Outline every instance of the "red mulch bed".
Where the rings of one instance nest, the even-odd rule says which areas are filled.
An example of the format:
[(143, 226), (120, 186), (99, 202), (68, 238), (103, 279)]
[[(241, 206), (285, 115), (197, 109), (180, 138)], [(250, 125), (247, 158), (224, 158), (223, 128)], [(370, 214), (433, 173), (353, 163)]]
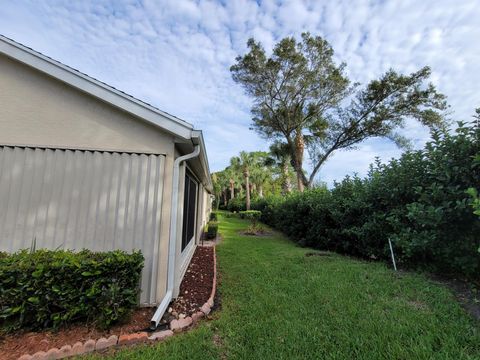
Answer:
[(190, 316), (195, 312), (200, 311), (200, 307), (208, 300), (211, 294), (214, 271), (213, 264), (213, 258), (214, 256), (213, 247), (197, 247), (190, 264), (185, 274), (180, 287), (180, 292), (178, 298), (171, 304), (163, 318), (160, 324), (164, 324), (176, 318), (181, 318)]
[[(79, 341), (83, 342), (92, 339), (97, 339), (114, 335), (118, 335), (144, 331), (149, 327), (155, 308), (137, 308), (125, 323), (116, 325), (108, 330), (103, 331), (84, 324), (77, 324), (64, 327), (57, 331), (19, 332), (0, 336), (0, 360), (14, 360), (24, 354), (33, 354), (38, 351), (46, 351), (55, 347), (59, 348), (65, 345), (72, 345)], [(170, 306), (162, 321), (164, 323), (168, 322), (175, 318), (189, 316), (197, 311), (208, 299), (211, 293), (213, 277), (213, 247), (197, 247), (180, 287), (180, 295)]]
[(139, 308), (134, 310), (131, 316), (125, 323), (116, 325), (108, 330), (103, 331), (84, 324), (77, 324), (64, 327), (56, 331), (23, 332), (19, 332), (0, 337), (0, 359), (5, 360), (16, 359), (24, 354), (33, 354), (38, 351), (47, 351), (52, 348), (59, 348), (65, 345), (72, 345), (79, 341), (84, 342), (90, 339), (98, 339), (102, 337), (107, 337), (111, 335), (118, 335), (131, 333), (145, 330), (149, 326), (151, 318), (155, 310), (154, 308)]

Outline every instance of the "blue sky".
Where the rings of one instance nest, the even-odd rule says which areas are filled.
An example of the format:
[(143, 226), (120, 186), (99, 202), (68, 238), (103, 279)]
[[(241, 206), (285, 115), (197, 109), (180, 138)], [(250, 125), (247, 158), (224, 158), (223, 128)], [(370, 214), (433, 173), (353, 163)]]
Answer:
[[(228, 164), (229, 158), (242, 150), (268, 150), (268, 143), (250, 130), (250, 101), (239, 86), (232, 82), (229, 70), (236, 56), (245, 52), (247, 39), (253, 36), (269, 50), (282, 36), (298, 36), (304, 30), (324, 37), (334, 46), (336, 61), (346, 61), (348, 73), (352, 80), (365, 84), (390, 68), (403, 72), (412, 72), (425, 65), (431, 66), (433, 83), (447, 96), (455, 120), (469, 120), (475, 108), (480, 106), (480, 4), (475, 0), (444, 1), (440, 0), (356, 1), (187, 1), (183, 0), (163, 1), (18, 1), (3, 1), (0, 7), (0, 33), (150, 103), (191, 123), (204, 131), (212, 171), (220, 170)], [(320, 172), (318, 179), (329, 183), (353, 172), (363, 175), (376, 155), (385, 160), (400, 154), (394, 145), (383, 139), (371, 139), (352, 151), (337, 153)], [(405, 132), (419, 148), (428, 138), (428, 132), (412, 122)]]

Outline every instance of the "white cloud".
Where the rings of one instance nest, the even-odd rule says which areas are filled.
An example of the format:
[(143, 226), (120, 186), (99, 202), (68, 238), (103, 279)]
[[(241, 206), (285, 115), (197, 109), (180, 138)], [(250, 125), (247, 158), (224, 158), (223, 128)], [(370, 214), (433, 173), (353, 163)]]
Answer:
[[(0, 9), (0, 33), (31, 47), (188, 121), (204, 130), (212, 170), (219, 170), (227, 164), (230, 157), (242, 150), (267, 149), (269, 145), (249, 129), (251, 102), (231, 79), (229, 69), (237, 55), (245, 52), (247, 39), (252, 36), (260, 40), (268, 50), (281, 38), (306, 31), (326, 37), (335, 49), (337, 61), (346, 61), (351, 79), (364, 84), (391, 68), (404, 72), (412, 72), (425, 65), (432, 66), (432, 82), (447, 95), (456, 119), (469, 119), (475, 107), (480, 106), (479, 82), (480, 46), (477, 41), (480, 37), (480, 8), (475, 0), (452, 2), (447, 0), (349, 1), (258, 1), (238, 0), (225, 2), (177, 0), (160, 1), (148, 0), (142, 1), (29, 1), (5, 2)], [(320, 179), (330, 182), (352, 172), (364, 174), (373, 158), (378, 155), (383, 159), (399, 155), (400, 151), (387, 141), (375, 139), (367, 142), (354, 152), (339, 153), (321, 170)], [(404, 133), (413, 138), (417, 148), (428, 139), (428, 132), (416, 124), (410, 124)]]

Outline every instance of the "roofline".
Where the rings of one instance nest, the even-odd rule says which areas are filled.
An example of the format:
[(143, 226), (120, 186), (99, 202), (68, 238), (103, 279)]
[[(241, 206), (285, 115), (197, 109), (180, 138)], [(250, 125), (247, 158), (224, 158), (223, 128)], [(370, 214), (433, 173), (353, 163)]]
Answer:
[(209, 165), (207, 156), (206, 155), (206, 149), (204, 141), (203, 134), (201, 130), (194, 130), (192, 136), (193, 139), (198, 139), (196, 140), (198, 141), (193, 140), (193, 142), (196, 146), (196, 141), (200, 146), (200, 159), (204, 173), (203, 175), (206, 180), (206, 184), (204, 184), (207, 190), (211, 193), (213, 190), (213, 185), (211, 177)]
[(174, 116), (160, 110), (115, 88), (108, 85), (85, 74), (14, 41), (0, 34), (0, 53), (38, 70), (65, 83), (133, 115), (182, 139), (187, 140), (192, 138), (193, 125), (186, 122)]

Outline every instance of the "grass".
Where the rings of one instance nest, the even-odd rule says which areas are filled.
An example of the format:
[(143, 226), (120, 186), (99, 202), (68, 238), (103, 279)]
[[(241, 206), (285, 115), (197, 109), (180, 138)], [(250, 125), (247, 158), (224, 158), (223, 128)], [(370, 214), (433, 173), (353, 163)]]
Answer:
[(219, 229), (225, 241), (217, 247), (218, 264), (221, 278), (220, 290), (222, 309), (212, 314), (212, 320), (204, 322), (193, 330), (153, 346), (142, 346), (120, 351), (115, 354), (115, 359), (290, 359), (294, 358), (307, 359), (480, 359), (480, 326), (458, 304), (449, 290), (428, 280), (420, 274), (396, 274), (383, 264), (364, 262), (333, 254), (325, 256), (304, 256), (311, 250), (298, 247), (279, 234), (258, 237), (241, 235), (240, 231), (248, 226), (248, 221), (221, 216)]

